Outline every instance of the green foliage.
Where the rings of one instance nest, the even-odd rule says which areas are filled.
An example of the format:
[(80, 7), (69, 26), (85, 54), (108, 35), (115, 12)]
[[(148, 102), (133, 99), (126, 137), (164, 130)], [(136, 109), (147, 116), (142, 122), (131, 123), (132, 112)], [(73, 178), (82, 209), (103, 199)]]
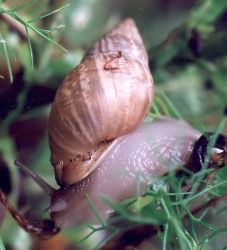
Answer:
[(3, 243), (0, 237), (0, 250), (5, 250), (4, 244)]
[(226, 194), (227, 192), (227, 182), (224, 180), (226, 180), (227, 172), (227, 167), (222, 168), (217, 174), (216, 174), (214, 179), (215, 187), (215, 188), (210, 191), (211, 194), (215, 196), (222, 196)]
[(200, 0), (194, 8), (192, 9), (191, 14), (188, 20), (188, 24), (189, 28), (195, 28), (202, 32), (204, 34), (208, 34), (212, 31), (214, 30), (214, 24), (218, 17), (224, 12), (227, 7), (227, 3), (226, 1), (218, 0)]
[[(31, 1), (19, 6), (12, 9), (9, 9), (3, 6), (0, 6), (0, 14), (8, 15), (9, 16), (17, 21), (23, 25), (25, 29), (27, 41), (28, 50), (30, 55), (31, 64), (31, 68), (33, 68), (34, 61), (33, 58), (33, 52), (30, 35), (29, 31), (33, 31), (38, 35), (44, 39), (60, 48), (66, 52), (66, 49), (64, 48), (58, 43), (45, 33), (48, 33), (52, 31), (50, 30), (43, 30), (38, 27), (35, 26), (31, 23), (38, 21), (42, 19), (50, 16), (57, 13), (67, 7), (69, 7), (70, 3), (62, 7), (43, 15), (27, 20), (17, 12), (22, 9), (27, 7), (32, 1)], [(13, 77), (7, 49), (6, 44), (6, 42), (1, 35), (0, 39), (5, 53), (6, 60), (11, 82), (13, 81)]]

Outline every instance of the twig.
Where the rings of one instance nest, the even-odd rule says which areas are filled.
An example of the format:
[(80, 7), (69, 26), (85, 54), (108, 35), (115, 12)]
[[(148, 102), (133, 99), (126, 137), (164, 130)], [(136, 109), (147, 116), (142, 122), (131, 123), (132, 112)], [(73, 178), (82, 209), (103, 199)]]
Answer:
[(57, 228), (52, 220), (45, 220), (43, 221), (43, 225), (39, 227), (40, 226), (35, 226), (31, 224), (30, 223), (27, 219), (14, 208), (10, 203), (8, 199), (2, 190), (0, 188), (0, 201), (5, 207), (12, 216), (23, 229), (27, 232), (34, 235), (44, 238), (48, 238), (58, 233), (59, 232), (59, 228)]
[(20, 36), (22, 40), (26, 40), (26, 31), (24, 25), (23, 25), (19, 22), (7, 14), (3, 13), (1, 14), (0, 15), (0, 19), (4, 21), (9, 27), (17, 32)]

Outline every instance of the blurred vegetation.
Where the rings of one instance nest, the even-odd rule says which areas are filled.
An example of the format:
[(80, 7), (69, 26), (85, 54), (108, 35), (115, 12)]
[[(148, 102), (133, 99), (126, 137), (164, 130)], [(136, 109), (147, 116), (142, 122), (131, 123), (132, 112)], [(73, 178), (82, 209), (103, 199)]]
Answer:
[[(166, 115), (184, 119), (202, 132), (209, 130), (227, 132), (225, 117), (227, 102), (227, 1), (217, 0), (186, 1), (180, 0), (144, 0), (140, 1), (130, 0), (119, 1), (109, 0), (79, 0), (75, 1), (51, 0), (38, 1), (32, 0), (4, 1), (0, 0), (0, 166), (0, 175), (2, 175), (1, 169), (8, 168), (11, 177), (5, 178), (1, 186), (11, 186), (8, 191), (11, 199), (21, 211), (25, 211), (30, 218), (35, 213), (40, 217), (49, 215), (42, 210), (48, 207), (48, 197), (44, 196), (32, 181), (19, 174), (13, 163), (16, 158), (27, 164), (50, 183), (56, 185), (50, 165), (47, 137), (47, 123), (49, 110), (57, 88), (69, 71), (77, 65), (91, 44), (122, 19), (129, 16), (135, 19), (143, 38), (149, 54), (149, 62), (156, 88), (156, 97), (149, 116)], [(227, 249), (227, 237), (226, 204), (197, 218), (187, 210), (193, 199), (201, 199), (203, 193), (214, 198), (226, 193), (226, 183), (227, 173), (225, 168), (215, 178), (213, 185), (204, 185), (203, 189), (185, 196), (181, 193), (179, 181), (171, 175), (160, 180), (161, 189), (155, 189), (153, 185), (147, 193), (152, 201), (143, 200), (141, 206), (138, 198), (133, 201), (139, 209), (140, 216), (138, 220), (135, 214), (131, 214), (128, 204), (115, 204), (111, 201), (104, 200), (127, 221), (128, 225), (148, 223), (165, 225), (165, 230), (159, 235), (160, 243), (156, 249)], [(48, 245), (40, 241), (36, 241), (19, 228), (7, 213), (1, 223), (0, 236), (0, 249), (44, 249), (58, 249), (75, 249), (79, 241), (92, 231), (97, 232), (82, 242), (82, 249), (95, 247), (100, 242), (99, 230), (95, 229), (83, 230), (75, 228), (66, 230)], [(164, 209), (157, 212), (153, 212), (161, 200)], [(165, 192), (161, 184), (168, 185), (173, 192)], [(190, 217), (183, 227), (182, 220), (187, 212)], [(195, 183), (202, 179), (196, 174), (191, 181)], [(112, 235), (121, 232), (120, 227)], [(140, 249), (152, 249), (146, 248), (142, 245)], [(29, 204), (33, 204), (31, 212)]]

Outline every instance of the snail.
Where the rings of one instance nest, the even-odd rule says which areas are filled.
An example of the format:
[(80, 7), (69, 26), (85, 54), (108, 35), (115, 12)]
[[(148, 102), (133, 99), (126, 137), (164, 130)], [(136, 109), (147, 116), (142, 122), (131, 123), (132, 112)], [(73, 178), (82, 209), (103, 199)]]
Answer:
[[(113, 211), (102, 201), (100, 194), (116, 202), (120, 202), (135, 195), (135, 189), (138, 179), (140, 184), (140, 196), (144, 193), (146, 186), (151, 184), (156, 176), (163, 175), (169, 171), (177, 169), (182, 166), (187, 166), (193, 171), (200, 170), (194, 168), (192, 161), (200, 165), (207, 147), (207, 141), (199, 132), (183, 121), (165, 117), (160, 118), (148, 123), (142, 123), (149, 109), (153, 95), (153, 82), (148, 67), (148, 58), (142, 40), (134, 23), (131, 19), (126, 19), (103, 38), (100, 42), (96, 43), (79, 65), (67, 76), (57, 92), (49, 118), (49, 141), (51, 152), (51, 161), (54, 167), (56, 179), (60, 186), (58, 190), (53, 189), (43, 180), (20, 163), (16, 162), (20, 169), (36, 181), (51, 198), (49, 210), (51, 220), (45, 220), (42, 227), (33, 226), (11, 206), (4, 193), (0, 191), (0, 200), (21, 226), (28, 232), (44, 237), (55, 234), (62, 228), (77, 226), (87, 223), (97, 223), (97, 218), (92, 210), (88, 197), (89, 196), (101, 217), (107, 220)], [(220, 136), (215, 153), (219, 155), (223, 162), (227, 162), (226, 155), (226, 137)]]
[(149, 109), (153, 94), (153, 83), (148, 66), (148, 57), (139, 33), (132, 19), (126, 19), (115, 28), (102, 39), (94, 45), (80, 64), (67, 76), (58, 90), (54, 100), (49, 118), (49, 123), (48, 127), (49, 135), (49, 143), (51, 151), (51, 162), (54, 167), (57, 181), (59, 185), (69, 185), (81, 180), (90, 174), (97, 166), (102, 157), (109, 151), (115, 140), (117, 138), (132, 131), (141, 124)]

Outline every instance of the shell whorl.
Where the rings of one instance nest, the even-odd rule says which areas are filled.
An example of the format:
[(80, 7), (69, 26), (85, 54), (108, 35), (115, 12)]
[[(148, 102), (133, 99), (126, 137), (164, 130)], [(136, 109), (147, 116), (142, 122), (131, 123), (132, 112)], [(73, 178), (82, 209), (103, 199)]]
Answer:
[(148, 56), (146, 50), (144, 46), (143, 41), (137, 28), (135, 22), (130, 18), (128, 18), (124, 20), (105, 36), (99, 41), (94, 44), (94, 45), (89, 51), (87, 55), (89, 56), (93, 55), (109, 53), (113, 52), (120, 51), (124, 52), (124, 57), (140, 60), (145, 64), (148, 65)]
[[(112, 141), (116, 138), (132, 131), (142, 122), (149, 109), (153, 94), (153, 84), (150, 72), (147, 66), (147, 55), (140, 36), (134, 22), (130, 19), (126, 19), (108, 34), (99, 42), (95, 44), (88, 54), (83, 60), (65, 79), (58, 90), (53, 103), (49, 119), (49, 141), (51, 152), (51, 162), (55, 169), (56, 178), (59, 184), (72, 184), (86, 177), (96, 166), (101, 159), (103, 154), (111, 148)], [(133, 50), (141, 45), (139, 56), (134, 56), (137, 54)], [(131, 55), (129, 46), (133, 43), (136, 44), (131, 47)]]

